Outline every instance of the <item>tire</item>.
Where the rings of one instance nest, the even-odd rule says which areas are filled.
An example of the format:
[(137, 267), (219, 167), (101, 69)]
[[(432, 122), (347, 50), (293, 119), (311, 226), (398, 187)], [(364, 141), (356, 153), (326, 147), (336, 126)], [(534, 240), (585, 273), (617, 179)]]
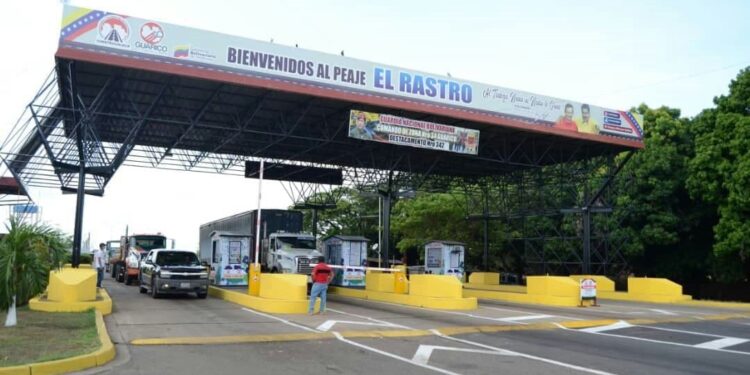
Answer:
[(142, 276), (143, 275), (139, 273), (138, 282), (139, 287), (139, 291), (141, 294), (145, 294), (147, 291), (147, 290), (143, 285)]
[(197, 297), (200, 299), (206, 299), (208, 294), (207, 292), (203, 293), (197, 293)]
[(275, 274), (273, 273), (278, 273), (278, 269), (274, 267), (274, 269), (273, 267), (270, 273)]
[(126, 275), (124, 277), (124, 281), (125, 285), (131, 285), (132, 281), (132, 277), (129, 275), (127, 275), (127, 270), (125, 271)]
[(125, 281), (124, 278), (124, 274), (122, 271), (122, 265), (118, 264), (116, 267), (116, 280), (121, 283)]
[(157, 299), (159, 298), (159, 294), (156, 287), (155, 279), (153, 277), (151, 280), (151, 288), (150, 292), (151, 296), (153, 299)]

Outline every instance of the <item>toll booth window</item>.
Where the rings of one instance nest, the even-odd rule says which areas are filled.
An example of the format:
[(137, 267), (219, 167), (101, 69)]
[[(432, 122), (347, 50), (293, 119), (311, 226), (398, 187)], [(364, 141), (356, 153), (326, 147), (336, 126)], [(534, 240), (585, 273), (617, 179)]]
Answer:
[(241, 242), (239, 241), (229, 241), (229, 252), (228, 263), (231, 264), (239, 264), (241, 261)]
[(460, 267), (460, 250), (452, 250), (450, 254), (450, 268), (456, 268)]
[(426, 266), (432, 268), (436, 268), (441, 266), (441, 262), (442, 258), (441, 254), (442, 248), (428, 248), (426, 256)]
[(365, 243), (359, 242), (351, 242), (350, 244), (349, 261), (348, 265), (358, 265), (361, 261), (362, 245)]

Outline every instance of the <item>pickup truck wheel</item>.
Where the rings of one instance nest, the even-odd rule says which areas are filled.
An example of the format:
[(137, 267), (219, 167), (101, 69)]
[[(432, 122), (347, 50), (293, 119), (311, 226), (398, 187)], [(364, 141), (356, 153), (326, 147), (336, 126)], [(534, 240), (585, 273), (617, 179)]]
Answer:
[(126, 281), (124, 281), (126, 285), (131, 285), (132, 281), (132, 277), (130, 275), (126, 275), (124, 276), (125, 280)]
[(200, 299), (206, 299), (207, 297), (207, 292), (203, 292), (205, 293), (197, 293), (197, 297)]
[(159, 298), (159, 294), (156, 287), (155, 279), (152, 278), (151, 281), (151, 288), (150, 293), (152, 298), (157, 299)]

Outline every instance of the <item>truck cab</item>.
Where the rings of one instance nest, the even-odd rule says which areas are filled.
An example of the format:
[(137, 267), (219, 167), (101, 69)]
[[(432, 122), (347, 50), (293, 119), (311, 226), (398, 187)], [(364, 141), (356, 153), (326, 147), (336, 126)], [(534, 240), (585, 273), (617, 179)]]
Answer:
[(294, 273), (310, 275), (317, 260), (322, 254), (317, 250), (315, 237), (311, 234), (303, 233), (293, 233), (277, 232), (269, 235), (268, 239), (263, 241), (263, 248), (265, 252), (266, 262), (266, 266), (269, 271), (273, 273)]
[(158, 234), (153, 235), (149, 234), (137, 234), (126, 237), (124, 235), (121, 239), (120, 250), (120, 260), (114, 264), (115, 269), (113, 271), (117, 281), (124, 282), (129, 285), (132, 281), (137, 280), (139, 272), (140, 260), (151, 250), (159, 248), (166, 248), (167, 239), (164, 235)]

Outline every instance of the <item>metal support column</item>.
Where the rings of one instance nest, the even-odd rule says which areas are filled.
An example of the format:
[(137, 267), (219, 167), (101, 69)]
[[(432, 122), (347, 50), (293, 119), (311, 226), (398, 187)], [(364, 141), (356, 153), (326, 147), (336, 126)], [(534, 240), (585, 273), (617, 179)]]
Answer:
[(318, 217), (317, 218), (318, 209), (313, 207), (312, 212), (312, 232), (313, 236), (317, 241), (317, 239), (318, 225), (317, 227)]
[(583, 228), (583, 274), (587, 275), (591, 273), (591, 210), (587, 207), (583, 207), (581, 211), (582, 214)]
[(390, 190), (388, 192), (382, 195), (382, 202), (383, 208), (382, 212), (383, 220), (382, 218), (383, 228), (383, 237), (381, 245), (382, 247), (381, 253), (382, 253), (385, 260), (386, 267), (388, 267), (390, 260), (390, 224), (391, 202), (392, 198)]
[(70, 84), (70, 103), (73, 110), (73, 119), (77, 125), (76, 136), (76, 141), (78, 150), (79, 164), (77, 193), (75, 218), (73, 247), (71, 263), (73, 268), (78, 268), (80, 262), (84, 204), (86, 175), (85, 170), (85, 164), (84, 139), (86, 130), (85, 123), (79, 113), (77, 103), (78, 97), (75, 88), (75, 81), (76, 79), (74, 65), (74, 61), (68, 64)]
[(485, 190), (483, 193), (484, 197), (483, 206), (483, 262), (483, 268), (485, 272), (489, 272), (489, 227), (488, 229), (489, 221), (489, 212), (488, 191)]

